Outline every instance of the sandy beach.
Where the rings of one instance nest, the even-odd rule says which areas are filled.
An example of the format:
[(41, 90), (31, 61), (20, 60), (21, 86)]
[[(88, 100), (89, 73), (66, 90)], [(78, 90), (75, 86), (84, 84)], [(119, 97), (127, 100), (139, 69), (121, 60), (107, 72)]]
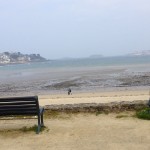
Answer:
[(39, 102), (41, 106), (56, 104), (71, 104), (88, 103), (103, 103), (114, 102), (129, 101), (144, 100), (148, 100), (149, 98), (149, 91), (148, 89), (146, 90), (140, 90), (134, 91), (136, 90), (128, 91), (130, 90), (124, 91), (104, 92), (80, 93), (76, 93), (71, 95), (63, 94), (47, 95), (43, 95), (39, 96)]
[[(127, 117), (121, 118), (117, 118), (117, 114), (111, 114), (107, 115), (101, 114), (97, 116), (94, 114), (82, 114), (67, 116), (55, 118), (45, 119), (45, 124), (48, 129), (42, 132), (38, 135), (33, 132), (29, 132), (25, 133), (17, 130), (23, 126), (31, 126), (36, 122), (32, 120), (26, 120), (0, 121), (0, 131), (4, 127), (3, 131), (0, 135), (0, 145), (3, 150), (21, 150), (19, 149), (26, 150), (50, 150), (48, 149), (55, 150), (97, 150), (101, 149), (108, 150), (126, 150), (130, 149), (135, 150), (150, 150), (150, 144), (149, 142), (150, 138), (149, 129), (150, 131), (149, 121), (141, 120), (132, 117), (130, 113), (126, 113)], [(3, 125), (5, 122), (5, 128)], [(10, 128), (10, 131), (7, 130)]]
[[(115, 149), (124, 150), (132, 149), (141, 150), (149, 150), (150, 146), (149, 142), (150, 138), (149, 129), (150, 131), (149, 121), (143, 120), (138, 119), (133, 116), (135, 112), (123, 112), (118, 114), (114, 113), (107, 114), (102, 114), (96, 115), (96, 113), (90, 113), (68, 114), (62, 113), (58, 116), (49, 116), (44, 118), (46, 130), (42, 132), (38, 135), (33, 132), (24, 132), (19, 130), (20, 128), (32, 126), (37, 123), (37, 119), (30, 119), (4, 120), (0, 120), (0, 145), (3, 150), (35, 150), (33, 149), (39, 150), (41, 149), (46, 150), (50, 149), (55, 150), (97, 150), (101, 149), (108, 150), (117, 150)], [(54, 104), (65, 104), (88, 103), (104, 103), (116, 101), (122, 101), (145, 100), (149, 100), (149, 91), (144, 90), (142, 91), (129, 91), (94, 93), (74, 93), (71, 95), (64, 95), (60, 94), (52, 95), (43, 95), (39, 96), (39, 101), (41, 106), (49, 105)], [(117, 117), (118, 115), (125, 116), (121, 118)]]

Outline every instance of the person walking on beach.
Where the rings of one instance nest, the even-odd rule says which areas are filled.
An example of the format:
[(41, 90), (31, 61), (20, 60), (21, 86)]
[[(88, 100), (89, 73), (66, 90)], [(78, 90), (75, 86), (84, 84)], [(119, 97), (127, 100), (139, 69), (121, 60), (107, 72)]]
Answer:
[(71, 93), (71, 88), (69, 88), (68, 91), (68, 95), (72, 94)]

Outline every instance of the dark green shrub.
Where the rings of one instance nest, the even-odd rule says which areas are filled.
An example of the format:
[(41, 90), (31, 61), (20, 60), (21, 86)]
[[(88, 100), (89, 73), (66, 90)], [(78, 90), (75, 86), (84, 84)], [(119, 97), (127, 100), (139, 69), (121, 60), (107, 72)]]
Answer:
[(146, 108), (142, 110), (141, 110), (136, 113), (136, 116), (141, 119), (150, 120), (150, 108)]

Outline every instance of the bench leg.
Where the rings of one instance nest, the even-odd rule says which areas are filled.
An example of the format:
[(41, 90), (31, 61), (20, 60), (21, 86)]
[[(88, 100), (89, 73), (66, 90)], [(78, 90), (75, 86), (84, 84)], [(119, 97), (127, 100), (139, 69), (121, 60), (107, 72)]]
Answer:
[(39, 134), (41, 126), (40, 119), (40, 115), (38, 115), (38, 125), (37, 134)]
[(43, 117), (43, 112), (41, 115), (41, 126), (44, 126)]
[(44, 125), (43, 118), (43, 114), (44, 113), (38, 115), (38, 124), (37, 135), (40, 131), (41, 127), (45, 126)]

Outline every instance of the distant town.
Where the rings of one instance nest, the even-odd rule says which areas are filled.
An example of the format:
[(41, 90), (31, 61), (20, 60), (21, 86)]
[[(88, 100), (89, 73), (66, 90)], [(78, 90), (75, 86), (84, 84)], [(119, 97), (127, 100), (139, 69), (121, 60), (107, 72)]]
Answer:
[(137, 51), (136, 51), (127, 55), (131, 56), (150, 56), (150, 50), (145, 50), (139, 51), (141, 50)]
[[(41, 56), (39, 55), (41, 54), (23, 54), (20, 52), (2, 52), (4, 53), (0, 53), (0, 65), (15, 64), (23, 64), (33, 62), (41, 62), (48, 61), (47, 59)], [(126, 55), (123, 56), (150, 56), (150, 50), (143, 50), (141, 51), (137, 51), (130, 53)], [(86, 58), (98, 58), (96, 59), (101, 58), (104, 56), (102, 55), (92, 55)], [(75, 59), (73, 58), (63, 58), (66, 59)]]
[(4, 53), (0, 53), (0, 65), (11, 64), (19, 64), (32, 62), (36, 62), (47, 61), (46, 59), (40, 56), (40, 54), (23, 54), (19, 52), (2, 52)]

